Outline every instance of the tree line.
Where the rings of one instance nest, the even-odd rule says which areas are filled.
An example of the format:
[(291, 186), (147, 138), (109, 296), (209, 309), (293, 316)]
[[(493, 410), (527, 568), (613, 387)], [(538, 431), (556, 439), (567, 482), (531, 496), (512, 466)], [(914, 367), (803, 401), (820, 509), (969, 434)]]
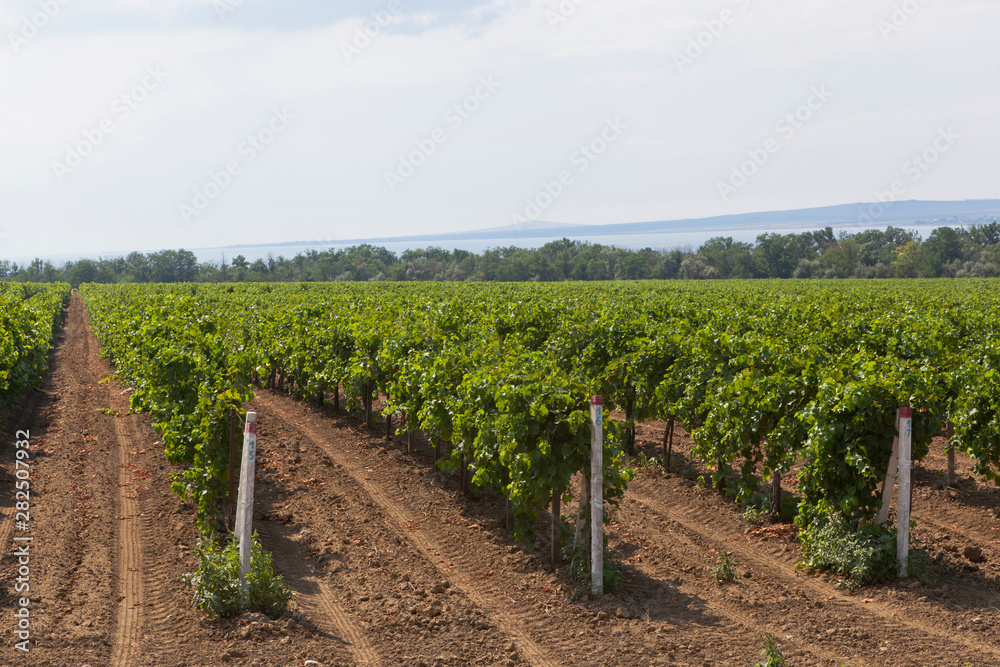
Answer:
[(674, 279), (1000, 277), (1000, 223), (992, 223), (936, 228), (924, 239), (914, 231), (893, 227), (835, 234), (832, 228), (793, 234), (761, 233), (753, 243), (734, 241), (732, 237), (713, 237), (698, 248), (632, 250), (563, 238), (533, 250), (511, 246), (488, 249), (481, 253), (432, 247), (395, 253), (382, 247), (367, 245), (322, 251), (310, 250), (290, 258), (269, 256), (252, 262), (242, 255), (217, 261), (199, 262), (193, 252), (181, 249), (66, 262), (58, 267), (39, 258), (26, 265), (0, 260), (0, 281), (91, 283), (410, 281), (514, 281), (525, 282)]

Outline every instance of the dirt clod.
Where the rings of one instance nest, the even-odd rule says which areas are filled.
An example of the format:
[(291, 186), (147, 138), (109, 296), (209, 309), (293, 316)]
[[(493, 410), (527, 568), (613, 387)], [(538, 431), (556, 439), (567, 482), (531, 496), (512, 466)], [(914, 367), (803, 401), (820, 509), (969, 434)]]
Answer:
[(982, 563), (986, 560), (983, 554), (981, 547), (973, 545), (969, 545), (963, 549), (963, 556), (972, 563)]

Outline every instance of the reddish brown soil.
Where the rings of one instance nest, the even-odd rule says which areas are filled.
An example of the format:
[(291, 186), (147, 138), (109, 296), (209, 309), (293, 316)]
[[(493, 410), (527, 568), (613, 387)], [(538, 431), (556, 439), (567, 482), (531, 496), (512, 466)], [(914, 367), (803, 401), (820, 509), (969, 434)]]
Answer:
[[(191, 592), (182, 585), (180, 576), (198, 565), (190, 551), (196, 540), (192, 507), (170, 492), (169, 474), (176, 470), (164, 460), (162, 447), (146, 415), (128, 415), (127, 389), (103, 380), (111, 376), (109, 365), (98, 357), (99, 345), (88, 329), (82, 301), (74, 296), (50, 364), (50, 374), (42, 390), (28, 395), (9, 411), (0, 450), (0, 483), (4, 491), (0, 572), (4, 580), (0, 630), (3, 664), (52, 665), (217, 665), (233, 629), (231, 624), (207, 621), (191, 604)], [(31, 653), (16, 651), (12, 616), (16, 603), (13, 587), (18, 570), (10, 533), (32, 536), (30, 560)], [(14, 467), (12, 437), (16, 429), (31, 429), (31, 493), (30, 530), (14, 531), (12, 505)], [(297, 627), (286, 645), (275, 639), (249, 645), (248, 660), (258, 655), (258, 664), (298, 664), (295, 654), (307, 648), (347, 661), (347, 653), (323, 641), (302, 639), (303, 629)]]
[[(249, 407), (259, 413), (259, 459), (255, 526), (296, 596), (295, 613), (277, 622), (250, 616), (232, 621), (209, 621), (194, 609), (179, 576), (194, 569), (192, 507), (170, 494), (167, 464), (147, 416), (102, 414), (97, 409), (127, 412), (127, 388), (99, 382), (110, 374), (86, 325), (81, 302), (74, 298), (44, 391), (30, 393), (10, 416), (5, 433), (24, 427), (32, 430), (32, 653), (13, 650), (14, 577), (12, 492), (4, 492), (0, 570), (5, 580), (0, 627), (5, 663), (41, 665), (423, 665), (755, 665), (766, 633), (774, 634), (790, 665), (1000, 665), (998, 642), (1000, 491), (972, 478), (969, 461), (959, 456), (959, 488), (944, 488), (942, 442), (917, 470), (914, 497), (918, 536), (935, 560), (932, 582), (922, 586), (911, 580), (850, 593), (836, 587), (836, 577), (796, 568), (801, 553), (788, 526), (750, 532), (735, 505), (711, 491), (697, 491), (693, 478), (701, 471), (687, 459), (693, 442), (678, 429), (673, 475), (654, 469), (640, 471), (620, 508), (611, 511), (610, 546), (623, 561), (621, 590), (595, 599), (565, 573), (548, 571), (547, 517), (541, 517), (537, 540), (525, 554), (504, 527), (504, 501), (489, 496), (471, 501), (458, 493), (458, 474), (435, 470), (432, 451), (421, 438), (410, 455), (403, 440), (385, 442), (383, 426), (366, 433), (355, 420), (263, 390)], [(732, 551), (737, 564), (737, 581), (718, 586), (709, 573), (718, 553)], [(639, 448), (659, 457), (663, 423), (651, 422), (639, 426)], [(13, 490), (13, 447), (9, 437), (0, 447), (0, 485)], [(962, 553), (968, 545), (981, 549), (986, 561), (973, 565)]]

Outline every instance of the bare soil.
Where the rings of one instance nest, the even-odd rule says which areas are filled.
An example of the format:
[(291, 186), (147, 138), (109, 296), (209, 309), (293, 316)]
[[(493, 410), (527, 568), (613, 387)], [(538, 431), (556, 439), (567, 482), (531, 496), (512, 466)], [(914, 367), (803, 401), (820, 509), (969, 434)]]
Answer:
[[(654, 467), (640, 470), (620, 507), (611, 510), (609, 546), (622, 561), (620, 589), (600, 597), (591, 596), (561, 568), (548, 569), (547, 516), (540, 518), (537, 540), (524, 552), (505, 528), (504, 500), (488, 496), (470, 499), (459, 493), (458, 473), (437, 471), (429, 443), (418, 437), (410, 454), (404, 437), (386, 441), (382, 423), (367, 432), (355, 418), (262, 389), (249, 407), (259, 414), (259, 454), (255, 527), (296, 596), (294, 612), (276, 622), (254, 614), (226, 621), (210, 621), (194, 608), (180, 575), (195, 569), (193, 507), (170, 493), (170, 466), (147, 416), (127, 414), (128, 387), (117, 386), (99, 353), (79, 297), (73, 299), (45, 387), (9, 409), (0, 450), (2, 587), (0, 632), (3, 664), (56, 665), (574, 665), (755, 665), (766, 633), (773, 634), (791, 666), (1000, 665), (1000, 549), (1000, 490), (973, 477), (969, 460), (958, 455), (959, 485), (945, 488), (943, 440), (916, 469), (914, 495), (916, 535), (935, 560), (930, 584), (908, 580), (851, 593), (838, 587), (836, 577), (795, 567), (802, 557), (791, 526), (748, 527), (735, 504), (694, 484), (700, 468), (688, 459), (693, 441), (678, 428), (671, 474)], [(14, 535), (31, 535), (31, 653), (14, 650)], [(31, 429), (31, 522), (27, 532), (15, 529), (13, 500), (13, 432)], [(638, 427), (638, 446), (648, 456), (660, 456), (664, 423), (648, 422)], [(711, 566), (724, 550), (734, 553), (737, 581), (720, 586), (712, 577)]]

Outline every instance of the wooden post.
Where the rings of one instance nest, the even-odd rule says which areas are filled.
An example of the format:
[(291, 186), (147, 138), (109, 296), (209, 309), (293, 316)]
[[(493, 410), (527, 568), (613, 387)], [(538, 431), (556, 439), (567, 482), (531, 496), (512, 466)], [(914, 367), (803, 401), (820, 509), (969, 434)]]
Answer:
[(672, 445), (675, 420), (671, 418), (668, 422), (664, 432), (663, 442), (664, 450), (664, 466), (666, 471), (670, 472), (670, 467), (672, 452)]
[(235, 463), (235, 423), (236, 417), (234, 409), (231, 409), (230, 413), (229, 446), (230, 444), (229, 460), (228, 483), (227, 524), (227, 529), (232, 532), (235, 526), (234, 522), (235, 518)]
[(945, 421), (944, 428), (944, 435), (950, 440), (946, 449), (947, 457), (947, 474), (946, 485), (949, 487), (955, 487), (957, 482), (955, 470), (955, 443), (950, 441), (954, 434), (954, 424), (950, 421)]
[(603, 569), (603, 530), (604, 518), (603, 495), (603, 400), (601, 396), (593, 396), (591, 402), (591, 540), (591, 592), (600, 596), (604, 592)]
[(912, 441), (912, 408), (907, 407), (899, 409), (899, 493), (897, 507), (897, 552), (900, 568), (900, 577), (907, 577), (909, 538), (909, 528), (911, 501)]
[(372, 406), (371, 395), (371, 380), (367, 379), (365, 383), (364, 409), (364, 425), (366, 429), (370, 429), (371, 421)]
[[(887, 519), (893, 495), (895, 480), (898, 468), (899, 446), (899, 439), (897, 435), (893, 440), (893, 446), (887, 470), (882, 493), (882, 503), (875, 522), (879, 525), (884, 525)], [(898, 424), (898, 412), (897, 414), (897, 426)]]
[(509, 469), (504, 469), (505, 505), (505, 526), (507, 531), (512, 531), (514, 527), (514, 515), (512, 506), (510, 500), (510, 495), (509, 486), (511, 482)]
[(781, 515), (781, 473), (775, 469), (772, 473), (771, 506), (771, 516), (772, 522), (776, 523), (780, 521)]
[(340, 402), (339, 398), (340, 394), (340, 385), (338, 380), (333, 389), (334, 397), (334, 412), (338, 414), (340, 413)]
[(955, 455), (954, 444), (949, 443), (947, 450), (947, 487), (955, 487), (957, 483), (955, 469)]
[(589, 547), (591, 541), (590, 536), (589, 508), (590, 502), (590, 471), (588, 465), (584, 470), (581, 477), (575, 536), (574, 535), (576, 549), (582, 550), (586, 555), (586, 572), (590, 571), (591, 554)]
[(466, 480), (467, 472), (465, 455), (464, 454), (460, 457), (459, 486), (459, 495), (464, 494), (466, 489)]
[[(386, 405), (383, 409), (383, 414), (385, 419), (386, 427), (386, 431), (385, 438), (387, 442), (392, 440), (392, 414), (388, 411), (388, 407)], [(389, 393), (387, 391), (386, 397), (388, 403)]]
[(257, 430), (257, 417), (255, 412), (249, 412), (246, 416), (246, 422), (239, 489), (238, 507), (235, 530), (239, 546), (241, 585), (245, 597), (249, 589), (249, 583), (247, 577), (251, 568), (252, 519), (254, 496), (254, 488)]
[(628, 456), (635, 456), (635, 424), (633, 418), (633, 398), (630, 394), (626, 402), (626, 423), (628, 427), (626, 449)]
[(509, 491), (505, 493), (505, 528), (509, 531), (513, 530), (514, 524), (514, 516), (510, 500), (510, 494)]
[(553, 570), (557, 567), (559, 561), (562, 526), (561, 521), (561, 512), (560, 508), (561, 502), (561, 495), (558, 490), (553, 489), (552, 493), (551, 510), (551, 552), (550, 554), (551, 566)]

